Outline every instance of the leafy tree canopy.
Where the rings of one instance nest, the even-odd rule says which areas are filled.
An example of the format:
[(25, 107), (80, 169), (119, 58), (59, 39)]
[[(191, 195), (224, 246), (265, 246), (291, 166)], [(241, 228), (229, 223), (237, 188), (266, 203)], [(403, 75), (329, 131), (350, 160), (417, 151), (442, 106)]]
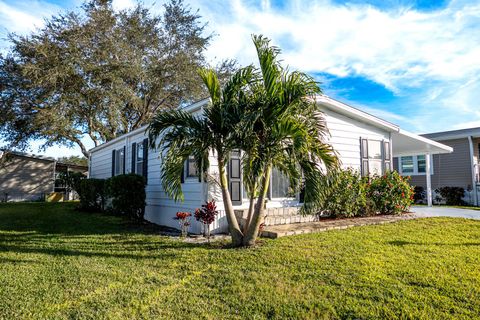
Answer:
[[(70, 12), (51, 17), (42, 28), (27, 36), (10, 35), (11, 51), (0, 58), (0, 133), (9, 148), (25, 149), (31, 140), (45, 139), (44, 148), (56, 144), (69, 146), (78, 145), (86, 156), (87, 150), (81, 139), (86, 135), (97, 145), (140, 127), (149, 121), (157, 111), (190, 102), (206, 95), (196, 73), (198, 68), (206, 65), (204, 53), (211, 37), (204, 35), (204, 25), (200, 21), (200, 16), (180, 0), (172, 0), (165, 5), (162, 15), (154, 15), (141, 3), (131, 10), (114, 11), (110, 0), (93, 0), (82, 4), (80, 12)], [(231, 68), (232, 64), (224, 63), (221, 68)]]
[(62, 163), (76, 165), (87, 166), (88, 164), (88, 159), (82, 156), (70, 156), (66, 157), (61, 157), (57, 158), (57, 161)]

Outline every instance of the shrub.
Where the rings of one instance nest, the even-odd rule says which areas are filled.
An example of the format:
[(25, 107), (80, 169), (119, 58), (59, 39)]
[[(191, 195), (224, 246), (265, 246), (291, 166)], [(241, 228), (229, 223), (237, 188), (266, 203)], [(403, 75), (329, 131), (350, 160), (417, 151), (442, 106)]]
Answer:
[(189, 212), (177, 212), (175, 217), (174, 218), (176, 221), (177, 219), (179, 223), (181, 228), (181, 235), (182, 237), (186, 237), (188, 234), (188, 229), (190, 225), (190, 218), (192, 214)]
[(368, 212), (371, 214), (399, 214), (408, 210), (412, 203), (414, 196), (413, 189), (408, 182), (408, 178), (403, 178), (397, 171), (390, 171), (382, 176), (375, 176), (368, 181), (367, 194), (367, 198)]
[(215, 202), (213, 199), (212, 201), (208, 201), (199, 208), (196, 209), (194, 215), (197, 221), (199, 221), (203, 223), (204, 227), (206, 227), (205, 231), (208, 241), (210, 241), (210, 224), (213, 223), (218, 213)]
[(80, 209), (86, 211), (100, 211), (104, 209), (105, 200), (107, 196), (106, 189), (106, 185), (105, 180), (101, 179), (82, 179), (79, 183), (79, 187)]
[(78, 194), (80, 194), (80, 184), (82, 180), (86, 179), (86, 177), (83, 173), (79, 172), (61, 172), (60, 171), (58, 180), (60, 180), (66, 187), (69, 191), (74, 191)]
[(414, 189), (414, 203), (423, 203), (425, 199), (425, 195), (424, 188), (421, 186), (415, 186)]
[(447, 205), (465, 205), (465, 203), (462, 199), (464, 195), (465, 191), (464, 188), (458, 187), (442, 187), (435, 190), (436, 193), (439, 193)]
[(146, 202), (145, 181), (145, 177), (135, 174), (127, 174), (123, 175), (119, 175), (108, 179), (108, 193), (112, 200), (112, 209), (114, 213), (125, 215), (131, 218), (143, 220)]
[(351, 217), (365, 214), (366, 210), (366, 183), (359, 173), (352, 169), (339, 169), (329, 171), (328, 174), (323, 177), (324, 191), (320, 206), (322, 213), (334, 217)]

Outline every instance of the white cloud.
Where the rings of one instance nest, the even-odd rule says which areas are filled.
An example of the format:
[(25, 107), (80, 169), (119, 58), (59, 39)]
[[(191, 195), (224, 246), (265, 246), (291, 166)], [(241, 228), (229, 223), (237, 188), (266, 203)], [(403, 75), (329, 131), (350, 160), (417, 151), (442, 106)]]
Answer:
[(119, 10), (131, 8), (135, 6), (136, 2), (137, 1), (131, 0), (113, 0), (112, 3), (112, 5), (115, 10)]
[[(407, 8), (394, 11), (386, 11), (365, 5), (340, 5), (325, 1), (294, 2), (284, 10), (273, 10), (267, 0), (260, 7), (248, 1), (233, 0), (230, 4), (229, 11), (222, 10), (207, 16), (213, 16), (211, 26), (219, 35), (214, 41), (209, 51), (210, 56), (220, 58), (236, 57), (243, 63), (254, 61), (255, 54), (251, 44), (250, 33), (263, 34), (273, 39), (274, 44), (282, 43), (284, 38), (295, 44), (283, 48), (285, 61), (293, 67), (309, 72), (326, 72), (342, 77), (350, 75), (361, 75), (385, 86), (398, 94), (402, 94), (402, 89), (421, 86), (431, 79), (446, 81), (462, 80), (480, 72), (480, 34), (478, 30), (480, 23), (480, 2), (470, 4), (454, 1), (443, 9), (430, 12), (420, 12)], [(207, 5), (206, 0), (196, 2), (200, 7), (215, 8), (209, 0)], [(202, 14), (207, 10), (201, 10)]]
[(0, 28), (9, 32), (13, 32), (21, 34), (25, 34), (32, 31), (36, 28), (44, 26), (44, 19), (61, 12), (62, 8), (46, 1), (33, 0), (19, 1), (14, 4), (16, 5), (8, 4), (7, 2), (0, 0)]

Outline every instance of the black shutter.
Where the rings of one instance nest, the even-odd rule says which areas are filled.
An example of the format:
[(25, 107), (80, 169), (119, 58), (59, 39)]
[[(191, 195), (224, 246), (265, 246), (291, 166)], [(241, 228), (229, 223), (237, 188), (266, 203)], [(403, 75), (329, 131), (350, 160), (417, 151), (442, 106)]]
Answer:
[(115, 176), (115, 162), (116, 150), (112, 150), (112, 159), (111, 174), (112, 177)]
[(122, 169), (124, 175), (126, 172), (126, 146), (124, 146), (123, 149), (123, 167)]
[(136, 143), (132, 143), (131, 152), (131, 173), (136, 173)]
[(360, 145), (361, 165), (361, 175), (364, 176), (369, 176), (369, 172), (368, 153), (368, 140), (366, 139), (360, 138)]
[(230, 153), (228, 167), (229, 189), (232, 202), (233, 205), (241, 205), (243, 196), (242, 195), (243, 190), (242, 181), (241, 158), (241, 154), (240, 150), (235, 150)]
[(145, 182), (147, 183), (148, 179), (148, 139), (144, 139), (143, 142), (143, 164), (142, 166), (143, 170), (142, 174), (145, 178)]

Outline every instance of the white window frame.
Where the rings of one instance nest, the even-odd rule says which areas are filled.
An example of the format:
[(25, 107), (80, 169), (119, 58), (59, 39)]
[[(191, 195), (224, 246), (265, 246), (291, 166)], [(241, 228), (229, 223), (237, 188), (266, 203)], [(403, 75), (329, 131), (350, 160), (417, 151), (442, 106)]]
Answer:
[[(418, 156), (420, 155), (404, 155), (398, 157), (398, 169), (399, 173), (403, 176), (421, 176), (426, 175), (426, 172), (418, 172)], [(402, 169), (402, 157), (412, 157), (413, 159), (413, 172), (408, 172), (404, 173)], [(432, 175), (434, 174), (433, 165), (433, 159), (432, 155), (429, 155), (430, 157), (430, 164), (431, 162), (430, 169), (430, 174)], [(422, 155), (426, 157), (427, 155)]]
[[(392, 143), (390, 139), (384, 139), (361, 137), (360, 140), (361, 145), (365, 140), (367, 144), (367, 155), (366, 159), (363, 155), (363, 145), (360, 146), (361, 150), (360, 159), (360, 171), (363, 176), (371, 176), (374, 174), (370, 170), (370, 162), (379, 162), (381, 165), (381, 170), (380, 174), (382, 175), (386, 173), (387, 171), (391, 171), (393, 168)], [(369, 142), (379, 142), (381, 147), (381, 159), (370, 157)], [(365, 174), (363, 168), (363, 164), (366, 160), (368, 167), (368, 175)], [(385, 150), (385, 144), (388, 143), (388, 149), (389, 159), (386, 158), (386, 154), (387, 150)]]
[[(126, 157), (124, 153), (122, 156), (120, 156), (122, 152), (123, 154), (124, 152), (124, 148), (122, 147), (120, 148), (115, 150), (115, 159), (114, 176), (116, 176), (124, 174), (123, 171), (124, 166), (126, 166), (126, 164), (124, 162), (126, 161)], [(121, 166), (120, 164), (121, 162)]]
[[(143, 167), (145, 163), (145, 159), (143, 159), (144, 150), (143, 149), (143, 141), (141, 141), (136, 143), (135, 154), (135, 173), (143, 176)], [(141, 161), (142, 165), (142, 169), (140, 173), (138, 170), (138, 166)], [(140, 162), (138, 157), (139, 153), (139, 149), (140, 151), (141, 149), (142, 159)]]
[[(294, 195), (295, 196), (287, 197), (273, 197), (273, 171), (272, 169), (272, 174), (270, 175), (269, 190), (269, 194), (268, 196), (270, 200), (275, 201), (289, 201), (296, 200), (298, 197), (299, 199), (299, 193)], [(277, 168), (278, 172), (281, 172), (278, 170)]]
[(189, 175), (189, 162), (192, 156), (188, 156), (190, 157), (186, 159), (184, 163), (184, 183), (198, 183), (199, 181), (199, 175), (200, 173), (198, 171), (200, 170), (197, 170), (198, 174), (194, 176)]

